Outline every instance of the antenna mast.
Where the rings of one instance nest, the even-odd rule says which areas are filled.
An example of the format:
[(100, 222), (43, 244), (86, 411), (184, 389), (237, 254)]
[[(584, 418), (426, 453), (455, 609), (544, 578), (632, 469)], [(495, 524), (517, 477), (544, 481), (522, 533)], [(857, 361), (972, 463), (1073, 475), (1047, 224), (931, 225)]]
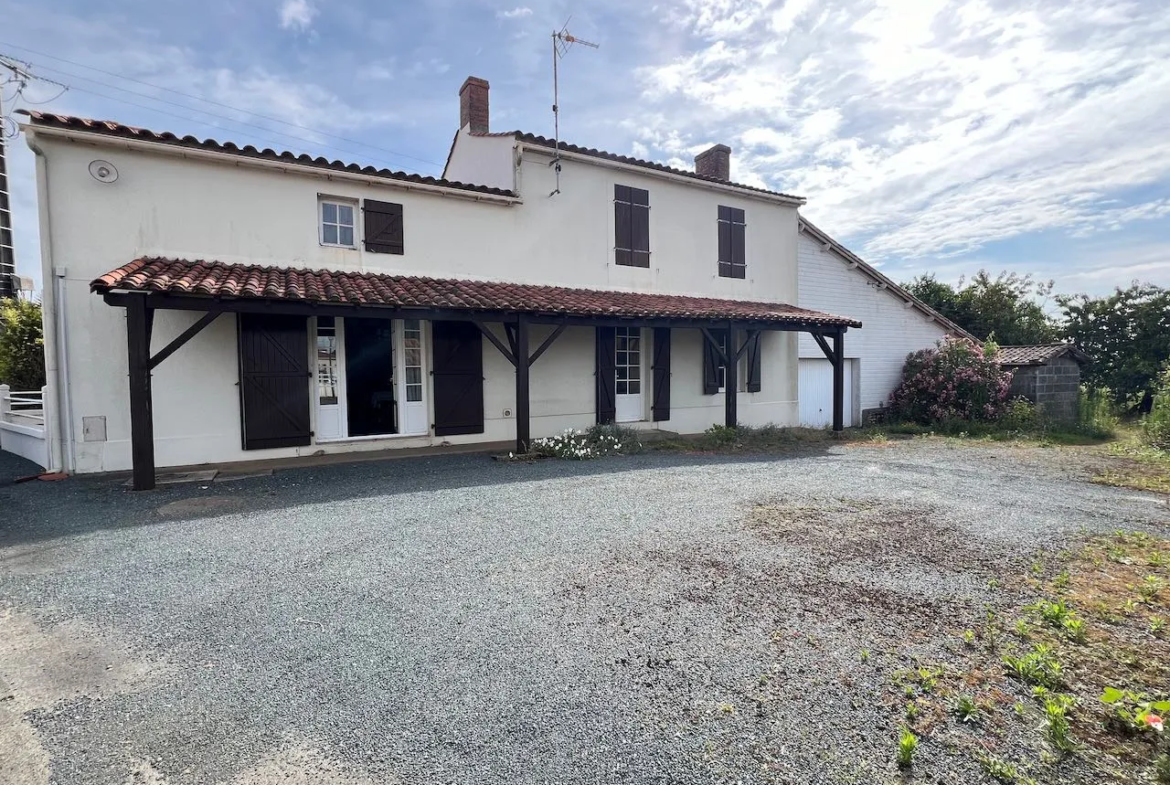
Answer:
[(573, 44), (577, 44), (594, 49), (598, 49), (600, 45), (577, 38), (568, 32), (569, 19), (560, 30), (552, 33), (553, 55), (552, 59), (553, 63), (554, 99), (552, 107), (554, 118), (554, 159), (550, 165), (554, 167), (556, 182), (555, 188), (548, 196), (554, 196), (560, 193), (560, 180), (561, 166), (559, 128), (559, 77), (558, 64), (560, 59), (566, 55)]
[(14, 279), (16, 271), (9, 186), (8, 181), (6, 155), (7, 139), (16, 137), (19, 132), (17, 123), (5, 114), (2, 105), (2, 89), (11, 84), (16, 84), (16, 91), (13, 97), (14, 102), (20, 99), (29, 82), (34, 80), (53, 84), (62, 88), (62, 94), (67, 87), (60, 83), (38, 77), (32, 73), (31, 64), (0, 53), (0, 67), (8, 71), (8, 78), (0, 81), (0, 299), (17, 296), (17, 289)]

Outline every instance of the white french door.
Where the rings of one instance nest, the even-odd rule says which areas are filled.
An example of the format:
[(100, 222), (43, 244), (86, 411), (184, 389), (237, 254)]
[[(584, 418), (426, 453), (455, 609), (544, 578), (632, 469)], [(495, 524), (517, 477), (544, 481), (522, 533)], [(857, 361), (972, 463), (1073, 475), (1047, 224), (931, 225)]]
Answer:
[(642, 420), (644, 416), (642, 366), (642, 345), (641, 330), (637, 328), (618, 327), (615, 331), (615, 416), (616, 422), (633, 422)]
[(395, 320), (390, 322), (362, 319), (346, 320), (341, 318), (318, 317), (316, 342), (317, 440), (324, 441), (404, 435), (426, 435), (429, 429), (426, 357), (426, 333), (422, 320)]

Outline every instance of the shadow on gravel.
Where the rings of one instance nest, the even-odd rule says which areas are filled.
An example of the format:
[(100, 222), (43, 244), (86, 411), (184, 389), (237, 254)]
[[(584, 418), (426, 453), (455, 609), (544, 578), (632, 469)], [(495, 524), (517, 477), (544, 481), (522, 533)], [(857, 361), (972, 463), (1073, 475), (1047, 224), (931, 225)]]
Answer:
[[(149, 492), (132, 492), (121, 478), (77, 476), (61, 481), (0, 484), (0, 549), (104, 530), (143, 526), (178, 520), (194, 521), (228, 514), (248, 513), (406, 493), (432, 492), (634, 471), (669, 469), (674, 467), (768, 462), (827, 457), (833, 444), (812, 444), (781, 453), (651, 453), (578, 462), (548, 459), (531, 462), (498, 462), (483, 454), (435, 456), (279, 470), (272, 475), (231, 481), (164, 486)], [(8, 453), (0, 452), (0, 478), (14, 478), (35, 473), (38, 467)]]

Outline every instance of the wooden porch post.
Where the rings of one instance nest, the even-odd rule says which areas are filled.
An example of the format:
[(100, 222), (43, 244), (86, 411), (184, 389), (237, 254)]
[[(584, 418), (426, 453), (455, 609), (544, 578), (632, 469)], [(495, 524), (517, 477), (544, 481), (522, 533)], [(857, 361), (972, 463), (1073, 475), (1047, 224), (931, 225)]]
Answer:
[(150, 348), (154, 310), (148, 306), (145, 294), (127, 298), (126, 312), (131, 425), (131, 440), (133, 475), (132, 488), (137, 491), (155, 489), (155, 463), (153, 431)]
[(737, 377), (739, 353), (738, 352), (736, 331), (734, 323), (730, 322), (726, 326), (727, 334), (725, 358), (725, 425), (729, 428), (736, 428), (738, 424), (737, 404), (738, 390), (738, 381)]
[(516, 453), (521, 454), (527, 453), (530, 440), (529, 372), (530, 360), (528, 345), (529, 332), (526, 314), (518, 314), (516, 322), (515, 348), (516, 402), (515, 412), (516, 424)]
[(833, 431), (838, 432), (843, 431), (844, 379), (843, 331), (839, 329), (832, 335), (833, 397)]

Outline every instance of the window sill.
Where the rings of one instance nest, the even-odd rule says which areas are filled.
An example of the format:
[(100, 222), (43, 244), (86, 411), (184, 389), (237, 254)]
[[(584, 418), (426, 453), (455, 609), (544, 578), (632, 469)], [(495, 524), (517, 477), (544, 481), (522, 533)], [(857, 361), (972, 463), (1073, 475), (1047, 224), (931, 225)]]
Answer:
[(349, 246), (337, 244), (331, 244), (319, 242), (319, 247), (325, 248), (345, 250), (358, 250), (357, 246)]

